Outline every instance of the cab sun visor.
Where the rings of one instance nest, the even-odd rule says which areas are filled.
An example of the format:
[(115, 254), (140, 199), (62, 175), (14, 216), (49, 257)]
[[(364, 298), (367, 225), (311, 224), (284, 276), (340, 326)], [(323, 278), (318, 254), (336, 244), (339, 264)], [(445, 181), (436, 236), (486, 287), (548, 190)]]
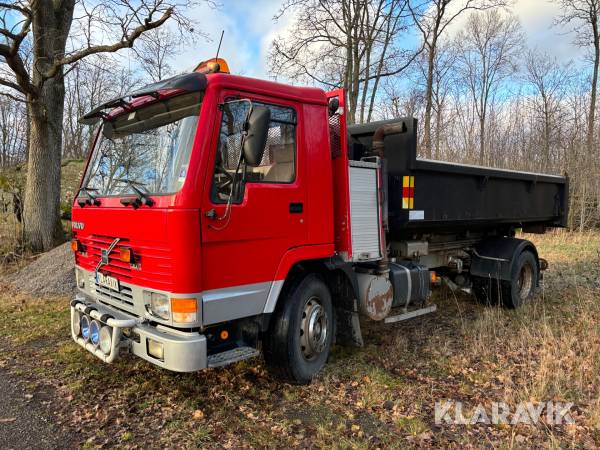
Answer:
[(152, 96), (158, 98), (160, 91), (175, 90), (181, 90), (180, 94), (204, 91), (207, 84), (206, 75), (196, 72), (180, 75), (148, 85), (138, 90), (120, 97), (112, 99), (98, 106), (80, 118), (79, 123), (86, 125), (92, 125), (101, 119), (107, 117), (107, 111), (119, 107), (126, 107), (130, 101), (136, 98), (147, 96)]

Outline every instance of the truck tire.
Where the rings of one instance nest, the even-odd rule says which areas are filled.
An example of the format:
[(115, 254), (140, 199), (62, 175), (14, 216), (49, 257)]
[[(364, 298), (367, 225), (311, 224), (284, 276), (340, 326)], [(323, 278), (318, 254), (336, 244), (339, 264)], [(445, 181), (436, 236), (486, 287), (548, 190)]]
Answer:
[(331, 295), (325, 283), (315, 274), (308, 274), (293, 284), (278, 301), (278, 307), (271, 321), (271, 326), (263, 342), (265, 360), (270, 371), (279, 377), (293, 384), (309, 384), (317, 373), (324, 367), (329, 355), (334, 332), (333, 313)]
[(515, 309), (531, 301), (536, 292), (538, 283), (539, 273), (538, 263), (534, 254), (529, 250), (524, 250), (516, 259), (512, 267), (511, 274), (511, 280), (499, 280), (480, 277), (473, 277), (472, 281), (473, 285), (473, 292), (477, 300), (482, 303), (490, 305), (496, 305), (500, 304), (507, 308)]

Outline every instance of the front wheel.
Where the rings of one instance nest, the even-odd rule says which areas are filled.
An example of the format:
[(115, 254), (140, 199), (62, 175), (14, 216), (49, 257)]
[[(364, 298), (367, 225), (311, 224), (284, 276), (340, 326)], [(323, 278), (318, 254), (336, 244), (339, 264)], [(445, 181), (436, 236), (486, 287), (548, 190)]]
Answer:
[(333, 334), (333, 311), (330, 293), (325, 283), (315, 274), (309, 274), (291, 286), (279, 300), (277, 309), (272, 319), (272, 324), (264, 341), (264, 349), (265, 359), (270, 371), (294, 384), (309, 384), (317, 373), (322, 369), (328, 358), (331, 346)]

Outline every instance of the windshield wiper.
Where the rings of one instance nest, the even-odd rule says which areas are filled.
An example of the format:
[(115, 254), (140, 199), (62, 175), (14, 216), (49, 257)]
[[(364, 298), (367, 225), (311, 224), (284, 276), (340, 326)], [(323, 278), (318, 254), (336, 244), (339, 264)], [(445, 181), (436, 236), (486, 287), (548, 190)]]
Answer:
[(122, 178), (115, 181), (126, 184), (134, 191), (135, 197), (134, 199), (128, 198), (121, 198), (120, 203), (126, 206), (130, 205), (137, 209), (140, 205), (152, 206), (155, 202), (149, 197), (147, 192), (144, 192), (136, 186), (140, 186), (145, 189), (145, 184), (143, 183), (132, 180), (126, 178)]
[(77, 201), (80, 207), (86, 207), (84, 206), (89, 205), (100, 206), (100, 200), (98, 200), (96, 196), (91, 193), (95, 191), (98, 191), (98, 189), (85, 186), (82, 186), (79, 190), (77, 196), (81, 192), (85, 193), (87, 198), (78, 198)]

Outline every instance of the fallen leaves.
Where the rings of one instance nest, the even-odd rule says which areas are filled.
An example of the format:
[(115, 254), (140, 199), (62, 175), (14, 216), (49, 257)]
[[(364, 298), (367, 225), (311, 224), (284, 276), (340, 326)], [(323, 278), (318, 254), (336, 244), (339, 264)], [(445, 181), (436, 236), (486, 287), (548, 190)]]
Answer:
[[(172, 374), (127, 356), (109, 367), (77, 350), (56, 354), (56, 348), (68, 348), (68, 316), (64, 317), (65, 325), (52, 337), (57, 343), (48, 349), (29, 347), (17, 357), (3, 352), (3, 356), (30, 376), (58, 385), (55, 421), (80, 431), (82, 443), (99, 429), (107, 436), (120, 436), (124, 447), (166, 447), (201, 448), (334, 447), (362, 448), (419, 447), (502, 447), (512, 439), (517, 447), (542, 446), (600, 448), (600, 435), (590, 422), (600, 418), (599, 389), (591, 352), (598, 343), (598, 330), (589, 326), (600, 317), (597, 295), (588, 281), (576, 294), (564, 291), (575, 284), (571, 258), (561, 269), (562, 285), (556, 281), (556, 272), (546, 277), (545, 299), (528, 310), (509, 312), (481, 307), (467, 298), (440, 297), (438, 314), (395, 326), (372, 324), (372, 331), (365, 327), (365, 348), (348, 350), (336, 346), (328, 367), (311, 386), (294, 386), (281, 383), (266, 373), (263, 365), (254, 362), (192, 374)], [(461, 400), (471, 408), (480, 402), (507, 401), (512, 407), (521, 400), (545, 398), (558, 390), (562, 399), (580, 398), (576, 426), (549, 428), (543, 424), (538, 427), (434, 425), (434, 402), (445, 398)], [(33, 313), (44, 312), (45, 303), (25, 308), (19, 314), (0, 303), (0, 310), (8, 320), (16, 316), (30, 321)], [(544, 340), (544, 327), (553, 332)], [(89, 441), (102, 446), (102, 437)], [(35, 372), (42, 360), (43, 372)], [(580, 342), (573, 338), (589, 336)]]

